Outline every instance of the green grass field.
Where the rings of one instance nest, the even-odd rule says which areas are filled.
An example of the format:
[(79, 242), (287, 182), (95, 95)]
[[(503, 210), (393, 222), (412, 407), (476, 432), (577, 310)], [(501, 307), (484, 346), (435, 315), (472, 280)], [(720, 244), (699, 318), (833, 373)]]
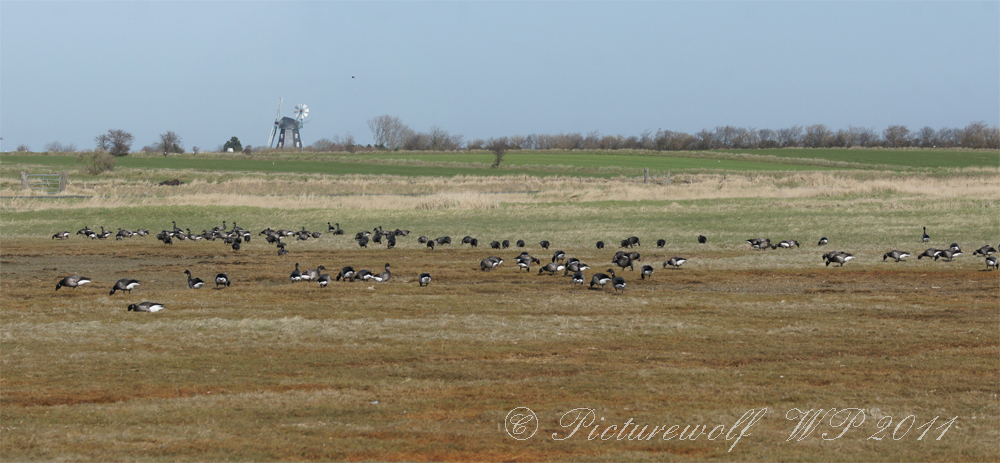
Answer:
[(967, 167), (1000, 167), (1000, 153), (994, 150), (936, 150), (930, 149), (896, 150), (886, 149), (882, 150), (866, 149), (755, 149), (753, 150), (718, 150), (718, 152), (728, 152), (745, 153), (763, 156), (774, 156), (780, 158), (813, 159), (852, 163), (923, 168)]
[[(374, 168), (437, 169), (455, 161), (488, 176), (339, 176), (314, 170), (343, 162), (301, 161), (296, 172), (194, 171), (187, 159), (168, 159), (151, 173), (120, 169), (71, 187), (89, 198), (0, 197), (0, 458), (4, 461), (330, 461), (998, 461), (1000, 436), (999, 271), (988, 271), (975, 248), (1000, 244), (1000, 169), (925, 168), (792, 171), (675, 174), (673, 184), (644, 184), (596, 175), (585, 180), (524, 176), (494, 177), (473, 158), (447, 162), (448, 155), (428, 155), (427, 165), (355, 164)], [(158, 231), (177, 225), (197, 233), (223, 224), (246, 227), (254, 238), (237, 252), (221, 241), (92, 240), (73, 233), (84, 226)], [(628, 282), (625, 292), (576, 286), (565, 276), (520, 271), (513, 260), (523, 250), (547, 264), (557, 248), (591, 265), (586, 278), (613, 267)], [(393, 276), (388, 282), (291, 283), (288, 276), (296, 264), (335, 275), (345, 265), (377, 271), (390, 262)], [(378, 226), (411, 230), (393, 250), (373, 243), (361, 250), (352, 235)], [(916, 254), (929, 247), (945, 248), (957, 241), (966, 253), (950, 262), (912, 257), (901, 263), (882, 260), (892, 248)], [(256, 233), (266, 227), (324, 232), (319, 239), (285, 239), (289, 255), (281, 256)], [(519, 406), (534, 411), (539, 431), (526, 441), (512, 438), (508, 413)], [(795, 410), (850, 410), (818, 421), (814, 433), (794, 439)], [(610, 264), (621, 238), (640, 237), (635, 271)], [(586, 154), (558, 161), (584, 170), (623, 168), (600, 163), (629, 156)], [(756, 237), (800, 240), (800, 248), (753, 251), (744, 240)], [(595, 420), (564, 441), (572, 428), (567, 411), (592, 408)], [(22, 164), (2, 156), (5, 197), (19, 192), (10, 178)], [(93, 278), (91, 285), (54, 290), (56, 281), (72, 272)], [(693, 439), (663, 438), (670, 426), (708, 426)], [(856, 256), (845, 267), (825, 266), (820, 255), (836, 249)], [(127, 304), (153, 300), (167, 307), (157, 314), (126, 312)], [(107, 294), (115, 280), (128, 277), (142, 282), (131, 294)], [(736, 444), (742, 414), (767, 409)], [(455, 243), (430, 250), (416, 238), (450, 235)], [(148, 179), (194, 179), (179, 187), (149, 187)], [(525, 240), (525, 248), (489, 249), (490, 240)], [(498, 269), (481, 272), (479, 261), (494, 254), (506, 260)], [(186, 289), (184, 269), (209, 282), (200, 290)], [(665, 269), (661, 264), (674, 255), (690, 259), (680, 270)], [(224, 271), (235, 283), (216, 290), (211, 279)], [(341, 224), (347, 235), (328, 234), (327, 221)], [(479, 248), (458, 244), (465, 234), (479, 238)], [(431, 272), (433, 283), (420, 288), (416, 275)], [(651, 278), (639, 278), (641, 264), (654, 266)], [(350, 191), (368, 191), (369, 196), (326, 197)], [(49, 238), (62, 229), (73, 234), (68, 241)], [(614, 435), (630, 419), (640, 427)], [(566, 168), (538, 163), (544, 173)], [(721, 425), (731, 439), (709, 432)], [(855, 425), (841, 435), (847, 416)], [(921, 243), (924, 225), (932, 239)]]

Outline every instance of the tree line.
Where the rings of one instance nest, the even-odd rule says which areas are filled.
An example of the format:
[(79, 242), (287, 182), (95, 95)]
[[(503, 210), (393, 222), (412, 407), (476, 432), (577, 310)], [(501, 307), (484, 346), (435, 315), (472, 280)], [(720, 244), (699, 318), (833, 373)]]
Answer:
[(929, 126), (913, 131), (902, 125), (893, 125), (881, 131), (871, 128), (850, 126), (846, 129), (833, 130), (822, 124), (803, 126), (798, 125), (778, 130), (720, 126), (712, 130), (704, 129), (694, 134), (671, 130), (645, 131), (637, 135), (602, 135), (598, 132), (518, 135), (464, 141), (463, 135), (453, 135), (435, 125), (426, 133), (412, 130), (397, 117), (386, 115), (368, 120), (375, 149), (396, 150), (475, 150), (490, 149), (500, 141), (510, 150), (590, 149), (595, 150), (620, 150), (625, 149), (667, 151), (731, 149), (810, 148), (904, 148), (909, 147), (932, 148), (1000, 148), (1000, 128), (980, 122), (973, 122), (963, 128), (947, 128), (935, 129)]

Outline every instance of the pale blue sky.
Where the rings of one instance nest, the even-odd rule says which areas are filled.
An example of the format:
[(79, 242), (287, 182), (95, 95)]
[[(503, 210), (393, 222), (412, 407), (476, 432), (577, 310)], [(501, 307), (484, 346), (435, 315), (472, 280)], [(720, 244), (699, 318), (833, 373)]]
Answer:
[(722, 125), (773, 129), (822, 123), (835, 130), (852, 125), (883, 129), (889, 125), (963, 127), (974, 120), (1000, 125), (1000, 2), (861, 2), (243, 2), (24, 2), (3, 0), (0, 9), (0, 149), (8, 151), (23, 143), (38, 151), (52, 140), (91, 149), (94, 136), (116, 127), (136, 135), (134, 150), (155, 142), (159, 134), (171, 129), (182, 136), (185, 148), (215, 149), (233, 135), (254, 146), (266, 144), (279, 97), (284, 97), (283, 115), (290, 116), (296, 102), (310, 105), (310, 122), (301, 132), (304, 143), (350, 133), (361, 143), (372, 143), (366, 120), (385, 113), (399, 117), (414, 130), (426, 131), (434, 124), (468, 139), (517, 134), (573, 132), (632, 135), (661, 128), (692, 133)]

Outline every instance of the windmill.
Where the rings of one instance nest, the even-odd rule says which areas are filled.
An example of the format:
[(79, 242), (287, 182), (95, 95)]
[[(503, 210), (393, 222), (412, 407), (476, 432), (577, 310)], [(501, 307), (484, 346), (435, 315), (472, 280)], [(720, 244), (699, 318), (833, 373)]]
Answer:
[(294, 148), (302, 149), (302, 143), (299, 135), (299, 131), (302, 127), (309, 112), (309, 108), (304, 104), (295, 105), (295, 118), (283, 117), (280, 116), (280, 110), (283, 99), (279, 97), (279, 104), (274, 125), (271, 132), (268, 143), (270, 149), (276, 134), (278, 135), (277, 148), (283, 148), (285, 143), (286, 137), (290, 135)]

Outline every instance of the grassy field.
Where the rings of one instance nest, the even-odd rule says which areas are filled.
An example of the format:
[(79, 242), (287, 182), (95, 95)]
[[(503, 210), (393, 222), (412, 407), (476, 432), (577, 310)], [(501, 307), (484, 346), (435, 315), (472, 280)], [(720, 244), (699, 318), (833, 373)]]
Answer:
[[(931, 168), (962, 167), (1000, 167), (1000, 154), (995, 150), (973, 150), (895, 149), (755, 149), (753, 150), (740, 150), (734, 152), (760, 156), (772, 156), (783, 159), (819, 159), (828, 161), (906, 167)], [(717, 152), (733, 152), (733, 150), (721, 150)]]
[[(180, 166), (141, 175), (124, 168), (77, 191), (93, 198), (0, 198), (0, 457), (5, 461), (260, 461), (295, 460), (482, 461), (985, 461), (1000, 460), (1000, 381), (998, 311), (1000, 271), (988, 271), (973, 249), (1000, 241), (1000, 174), (997, 169), (706, 173), (679, 173), (670, 186), (600, 178), (344, 176), (305, 172), (235, 174)], [(628, 283), (624, 293), (572, 285), (568, 277), (519, 271), (513, 257), (526, 250), (546, 264), (556, 248), (604, 273), (620, 239), (640, 236), (641, 263), (656, 268), (649, 280), (618, 268)], [(123, 240), (49, 239), (56, 231), (84, 228), (189, 228), (196, 233), (223, 223), (251, 229), (254, 239), (235, 252), (220, 241), (160, 243), (150, 236)], [(297, 262), (304, 270), (323, 265), (332, 276), (345, 265), (378, 271), (389, 262), (394, 276), (387, 282), (291, 283), (287, 277)], [(792, 439), (798, 410), (848, 409), (855, 426), (839, 438), (847, 413), (819, 420), (812, 435)], [(379, 226), (412, 230), (394, 249), (357, 247), (352, 235)], [(881, 258), (891, 248), (917, 253), (959, 242), (966, 254), (948, 262), (912, 258), (898, 264)], [(319, 239), (287, 240), (289, 255), (281, 256), (256, 233), (266, 227), (325, 232)], [(535, 413), (539, 431), (523, 442), (510, 437), (508, 411), (526, 406)], [(185, 289), (186, 270), (207, 281), (222, 271), (235, 281), (229, 288)], [(754, 237), (800, 240), (801, 248), (753, 251), (743, 240)], [(837, 249), (857, 256), (844, 267), (825, 267), (819, 254)], [(708, 426), (694, 440), (661, 437), (671, 426)], [(580, 407), (594, 410), (594, 420), (570, 438), (572, 412)], [(89, 286), (53, 290), (58, 279), (75, 272), (95, 279)], [(142, 282), (132, 294), (107, 294), (115, 280), (126, 277)], [(418, 236), (451, 236), (456, 243), (431, 250), (416, 242)], [(155, 314), (126, 312), (128, 303), (162, 302), (167, 309)], [(181, 187), (149, 187), (152, 176), (191, 178)], [(527, 247), (489, 250), (488, 241), (525, 239)], [(480, 272), (479, 261), (493, 254), (506, 260), (496, 271)], [(680, 270), (663, 269), (662, 262), (673, 255), (690, 259)], [(748, 410), (765, 410), (755, 424), (737, 423)], [(327, 222), (339, 222), (349, 235), (326, 234)], [(464, 234), (479, 238), (479, 248), (458, 244)], [(628, 439), (630, 431), (646, 435), (661, 426), (651, 440)], [(424, 271), (435, 279), (424, 288), (415, 280)], [(919, 237), (925, 225), (932, 239), (923, 244)], [(719, 425), (731, 438), (708, 433)]]

